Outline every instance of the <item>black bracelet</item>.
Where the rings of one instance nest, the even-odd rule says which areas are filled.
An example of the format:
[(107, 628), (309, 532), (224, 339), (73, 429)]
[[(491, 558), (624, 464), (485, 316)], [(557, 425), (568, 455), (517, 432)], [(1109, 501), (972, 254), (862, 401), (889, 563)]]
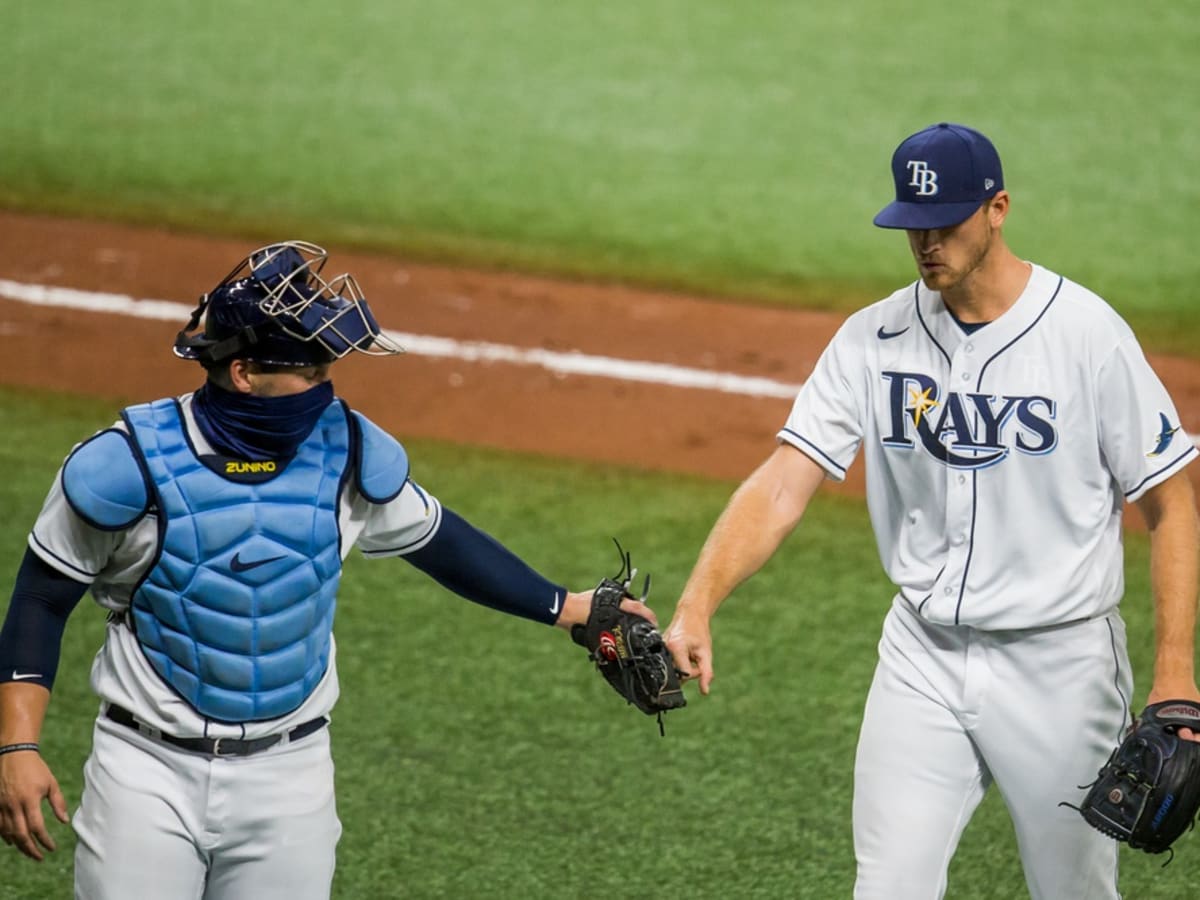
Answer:
[(2, 746), (0, 746), (0, 755), (20, 751), (39, 751), (39, 743), (30, 743), (18, 743)]

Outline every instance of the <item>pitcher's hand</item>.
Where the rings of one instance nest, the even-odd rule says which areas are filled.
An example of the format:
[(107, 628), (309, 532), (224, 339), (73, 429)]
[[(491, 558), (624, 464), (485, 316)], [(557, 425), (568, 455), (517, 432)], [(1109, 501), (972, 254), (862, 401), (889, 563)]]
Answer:
[(712, 654), (712, 642), (709, 624), (706, 619), (677, 610), (676, 614), (664, 634), (664, 640), (674, 659), (677, 668), (683, 672), (683, 681), (698, 679), (701, 693), (707, 696), (713, 679)]

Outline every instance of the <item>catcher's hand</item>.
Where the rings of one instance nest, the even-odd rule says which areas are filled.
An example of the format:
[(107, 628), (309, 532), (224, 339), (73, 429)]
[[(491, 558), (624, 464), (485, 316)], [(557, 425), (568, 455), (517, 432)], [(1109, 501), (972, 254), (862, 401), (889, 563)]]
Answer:
[(622, 601), (628, 599), (644, 601), (649, 589), (649, 579), (647, 575), (641, 598), (635, 598), (629, 590), (637, 571), (631, 567), (629, 555), (618, 546), (623, 566), (615, 577), (602, 579), (592, 595), (590, 612), (585, 623), (571, 627), (571, 638), (589, 651), (589, 656), (614, 690), (645, 713), (657, 717), (662, 732), (662, 713), (686, 705), (677, 670), (659, 632), (649, 619), (621, 609)]
[(1192, 826), (1200, 805), (1200, 744), (1178, 735), (1179, 729), (1184, 728), (1200, 733), (1200, 705), (1186, 700), (1170, 700), (1148, 706), (1105, 765), (1083, 801), (1080, 812), (1088, 823), (1107, 835), (1149, 853), (1163, 853), (1186, 830)]

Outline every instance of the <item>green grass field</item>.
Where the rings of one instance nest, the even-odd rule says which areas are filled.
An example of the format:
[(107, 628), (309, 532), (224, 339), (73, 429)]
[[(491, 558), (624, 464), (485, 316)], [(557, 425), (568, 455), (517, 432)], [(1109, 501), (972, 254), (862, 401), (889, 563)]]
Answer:
[[(1200, 328), (1193, 297), (1200, 261), (1189, 245), (1200, 224), (1197, 170), (1200, 19), (1187, 4), (1106, 0), (919, 7), (876, 0), (800, 4), (771, 0), (419, 2), (415, 1), (68, 0), (12, 5), (0, 30), (0, 206), (273, 239), (294, 236), (439, 260), (666, 286), (756, 301), (850, 310), (915, 277), (902, 237), (869, 225), (890, 194), (889, 155), (902, 136), (939, 119), (973, 123), (997, 141), (1015, 202), (1007, 233), (1013, 249), (1106, 295), (1153, 348), (1196, 355)], [(715, 623), (718, 676), (713, 695), (668, 718), (666, 738), (604, 686), (564, 635), (457, 600), (400, 561), (348, 561), (337, 621), (343, 696), (332, 725), (343, 834), (336, 898), (847, 898), (854, 875), (849, 816), (853, 747), (889, 593), (861, 503), (822, 497), (773, 562), (730, 601)], [(708, 529), (735, 485), (411, 442), (415, 478), (548, 574), (581, 588), (615, 568), (614, 534), (655, 577), (651, 602), (665, 621)], [(74, 442), (115, 417), (103, 403), (1, 388), (0, 615), (28, 532), (56, 466)], [(74, 807), (96, 707), (86, 672), (103, 633), (103, 614), (88, 602), (72, 618), (42, 746)], [(993, 792), (970, 825), (951, 867), (951, 899), (1016, 900), (1027, 897), (1003, 803)], [(39, 867), (0, 846), (0, 900), (56, 900), (70, 895), (72, 833), (58, 826), (61, 851)], [(1184, 900), (1197, 894), (1187, 863), (1200, 839), (1187, 835), (1174, 866), (1131, 852), (1122, 861), (1125, 900)], [(1130, 536), (1126, 617), (1143, 700), (1153, 650), (1145, 539)]]
[[(333, 727), (340, 814), (345, 826), (334, 896), (348, 900), (395, 898), (789, 897), (824, 900), (849, 896), (853, 870), (849, 812), (853, 749), (879, 627), (890, 593), (879, 568), (864, 511), (858, 502), (821, 498), (769, 567), (734, 596), (715, 622), (718, 679), (710, 696), (667, 718), (667, 738), (660, 738), (653, 721), (622, 705), (562, 633), (498, 614), (450, 596), (401, 561), (349, 559), (336, 625), (343, 692)], [(549, 574), (580, 588), (616, 567), (610, 536), (619, 536), (653, 577), (652, 605), (667, 618), (700, 543), (734, 485), (510, 456), (413, 441), (414, 477)], [(6, 598), (26, 534), (59, 461), (75, 441), (112, 421), (116, 410), (94, 401), (0, 390), (1, 460), (6, 476), (0, 483), (0, 562)], [(88, 690), (87, 671), (104, 629), (101, 611), (85, 600), (70, 622), (42, 747), (74, 808), (96, 703)], [(994, 792), (972, 822), (952, 866), (950, 897), (999, 900), (1026, 898), (1010, 825)], [(71, 833), (59, 825), (60, 852), (39, 867), (0, 847), (0, 900), (44, 900), (69, 896)], [(1195, 895), (1188, 859), (1200, 849), (1196, 835), (1187, 835), (1177, 864), (1160, 872), (1160, 860), (1128, 852), (1122, 882), (1127, 900), (1184, 900)], [(1147, 676), (1152, 644), (1144, 539), (1129, 539), (1128, 633), (1137, 671)]]
[(766, 0), (645, 0), (598, 5), (584, 0), (435, 3), (414, 0), (274, 3), (239, 0), (70, 0), (14, 5), (0, 34), (6, 88), (0, 101), (0, 205), (277, 238), (297, 235), (426, 257), (668, 285), (719, 294), (848, 309), (883, 295), (915, 277), (902, 237), (872, 228), (870, 218), (890, 197), (889, 156), (901, 137), (939, 119), (965, 121), (992, 135), (1001, 151), (1015, 200), (1008, 235), (1017, 252), (1081, 281), (1109, 298), (1155, 346), (1194, 354), (1200, 329), (1193, 307), (1200, 263), (1189, 242), (1200, 225), (1197, 165), (1200, 19), (1187, 3), (1107, 0), (920, 7), (877, 0), (801, 4)]

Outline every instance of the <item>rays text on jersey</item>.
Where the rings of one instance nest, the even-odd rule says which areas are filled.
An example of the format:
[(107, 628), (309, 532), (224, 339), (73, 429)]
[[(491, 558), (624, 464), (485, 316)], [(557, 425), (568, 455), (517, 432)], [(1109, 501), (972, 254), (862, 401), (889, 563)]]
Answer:
[(886, 371), (881, 375), (888, 384), (888, 411), (890, 420), (881, 442), (887, 447), (912, 450), (919, 444), (931, 455), (951, 468), (980, 469), (1001, 462), (1013, 448), (1028, 455), (1041, 455), (1052, 452), (1058, 441), (1055, 425), (1056, 403), (1052, 399), (1037, 395), (998, 395), (975, 392), (943, 392), (935, 379), (922, 373)]

